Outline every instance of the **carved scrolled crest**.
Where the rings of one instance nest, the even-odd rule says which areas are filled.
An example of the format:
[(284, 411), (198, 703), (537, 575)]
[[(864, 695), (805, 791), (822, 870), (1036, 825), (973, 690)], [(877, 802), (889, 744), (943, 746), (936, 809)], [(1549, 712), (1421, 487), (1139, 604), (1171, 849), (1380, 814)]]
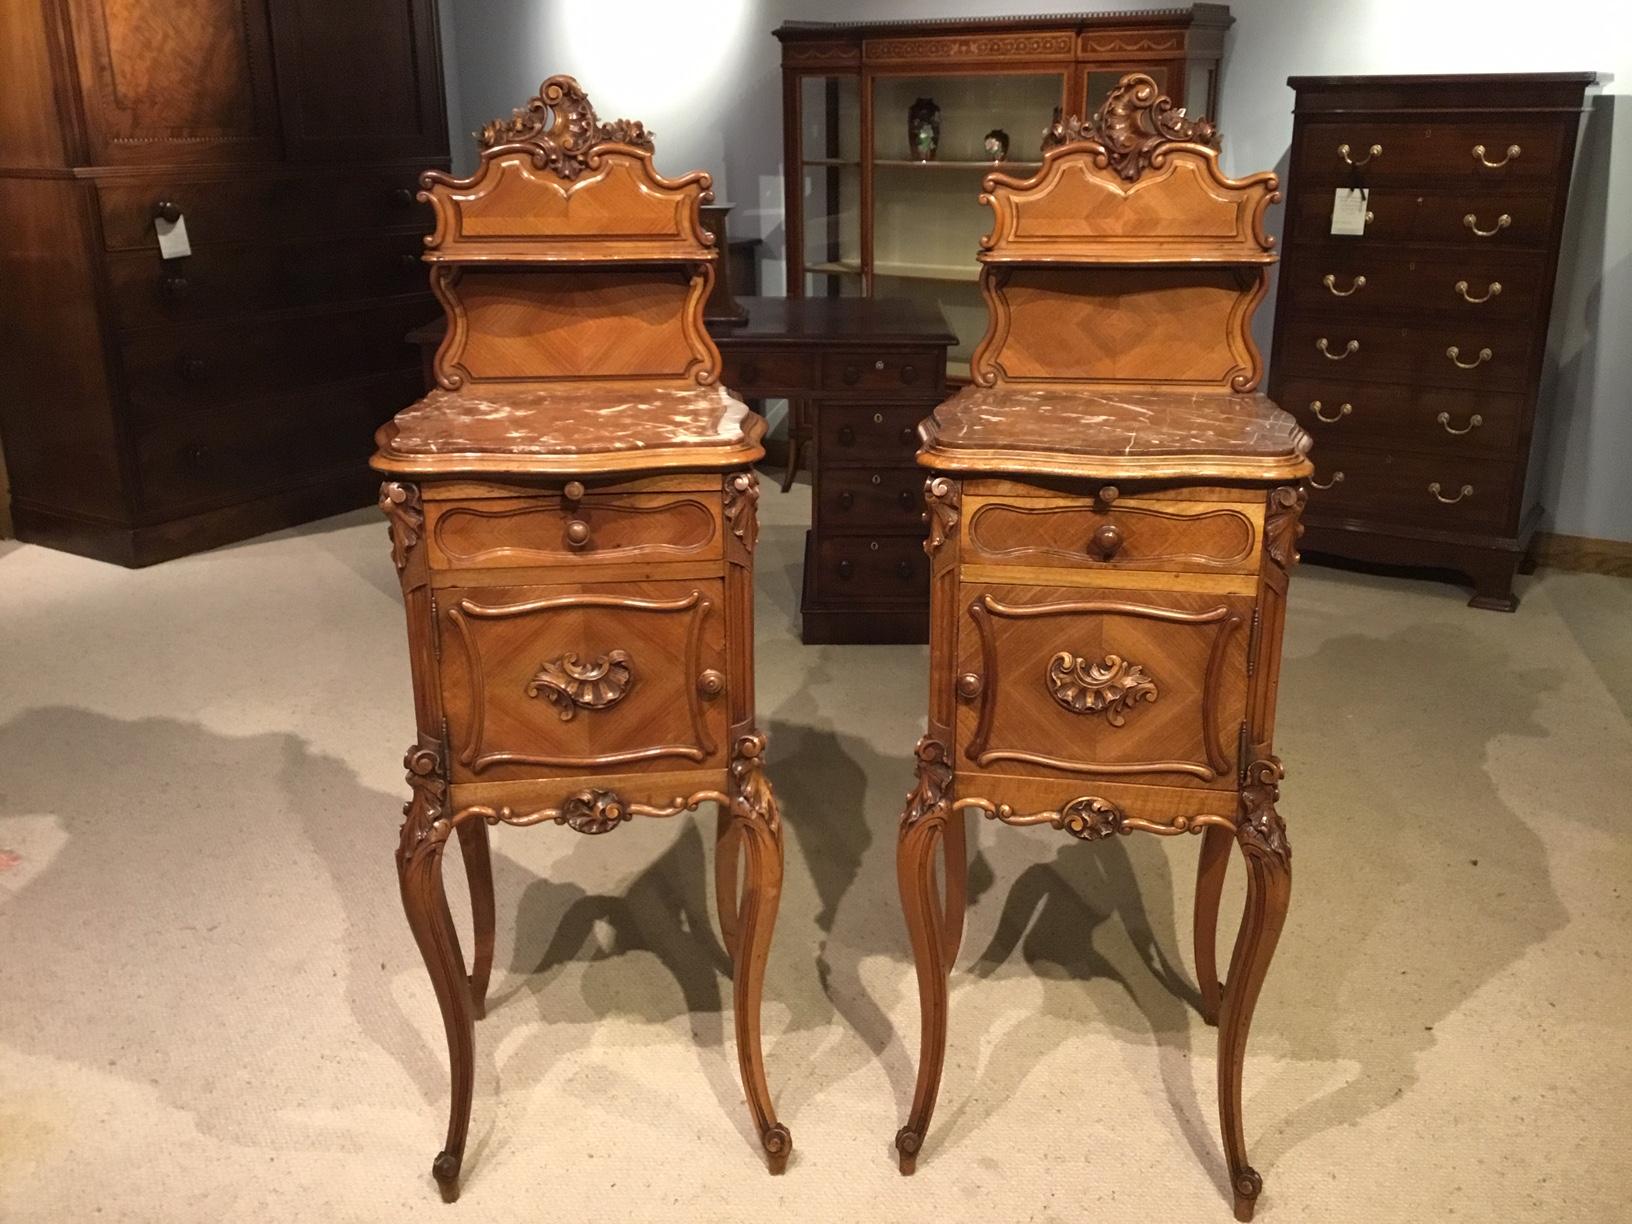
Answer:
[(1284, 868), (1289, 866), (1291, 853), (1285, 825), (1275, 806), (1279, 796), (1278, 783), (1285, 774), (1278, 758), (1268, 757), (1256, 760), (1246, 769), (1240, 796), (1242, 815), (1237, 827), (1237, 836), (1245, 853), (1273, 858)]
[(917, 765), (917, 779), (915, 787), (908, 793), (902, 819), (903, 827), (911, 827), (929, 815), (944, 818), (948, 810), (947, 790), (952, 783), (953, 773), (945, 743), (926, 735), (919, 740), (915, 750)]
[(572, 721), (578, 708), (597, 710), (612, 707), (625, 696), (634, 680), (632, 662), (628, 653), (622, 650), (614, 650), (587, 663), (582, 662), (577, 652), (568, 652), (555, 659), (544, 662), (525, 688), (528, 697), (542, 697), (557, 709), (561, 722)]
[(424, 513), (420, 490), (416, 484), (388, 481), (382, 483), (378, 500), (380, 508), (388, 517), (393, 561), (399, 574), (406, 569), (412, 551), (420, 541), (424, 524)]
[(1266, 548), (1272, 560), (1283, 569), (1290, 569), (1300, 560), (1296, 545), (1304, 530), (1301, 520), (1301, 515), (1307, 500), (1307, 492), (1303, 487), (1281, 486), (1269, 492), (1265, 528)]
[(756, 546), (758, 533), (757, 508), (760, 492), (757, 475), (751, 471), (729, 473), (725, 478), (723, 508), (728, 527), (747, 551), (752, 552)]
[(483, 150), (512, 145), (530, 145), (535, 165), (570, 181), (589, 168), (591, 151), (598, 145), (610, 143), (626, 145), (649, 152), (654, 151), (652, 136), (639, 121), (623, 119), (601, 122), (581, 85), (570, 75), (556, 75), (543, 82), (539, 94), (514, 111), (510, 118), (490, 121), (475, 135)]
[(1043, 150), (1081, 142), (1097, 143), (1103, 151), (1095, 157), (1098, 164), (1110, 166), (1124, 180), (1136, 180), (1148, 167), (1161, 165), (1166, 145), (1184, 143), (1217, 148), (1217, 129), (1207, 118), (1189, 118), (1182, 108), (1176, 108), (1151, 77), (1141, 72), (1125, 75), (1093, 116), (1085, 121), (1075, 116), (1054, 120), (1043, 136)]
[(1120, 727), (1124, 725), (1127, 712), (1139, 701), (1154, 702), (1158, 696), (1157, 686), (1140, 665), (1111, 653), (1097, 663), (1068, 651), (1062, 651), (1052, 657), (1046, 669), (1045, 684), (1054, 700), (1064, 708), (1078, 714), (1105, 713), (1109, 726)]
[(933, 556), (955, 530), (960, 517), (961, 495), (961, 486), (959, 482), (943, 477), (932, 477), (926, 480), (924, 488), (925, 511), (924, 516), (929, 526), (929, 534), (923, 545), (926, 553)]

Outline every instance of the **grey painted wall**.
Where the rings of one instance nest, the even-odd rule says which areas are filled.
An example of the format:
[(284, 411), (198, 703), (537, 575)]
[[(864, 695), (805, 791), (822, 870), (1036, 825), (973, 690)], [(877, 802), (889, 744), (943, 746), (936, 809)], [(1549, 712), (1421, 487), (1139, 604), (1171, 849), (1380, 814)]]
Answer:
[[(1632, 5), (1620, 0), (1554, 0), (1542, 21), (1532, 0), (1480, 0), (1476, 3), (1414, 0), (1234, 0), (1220, 103), (1225, 168), (1234, 173), (1287, 166), (1293, 96), (1284, 83), (1289, 74), (1596, 70), (1602, 81), (1584, 127), (1566, 235), (1543, 392), (1557, 407), (1548, 449), (1545, 527), (1562, 533), (1632, 541), (1632, 126), (1632, 109), (1620, 100), (1632, 86)], [(470, 131), (528, 98), (549, 72), (570, 71), (584, 83), (602, 114), (638, 117), (657, 133), (658, 167), (670, 174), (701, 167), (715, 174), (717, 195), (736, 204), (731, 232), (766, 239), (765, 292), (782, 291), (780, 47), (768, 32), (785, 19), (830, 20), (1071, 11), (1093, 6), (1079, 0), (763, 0), (624, 0), (613, 7), (576, 0), (442, 0), (456, 169), (468, 170), (473, 160)], [(1177, 0), (1114, 0), (1113, 8), (1166, 8)], [(1259, 311), (1259, 333), (1267, 351), (1273, 297)]]

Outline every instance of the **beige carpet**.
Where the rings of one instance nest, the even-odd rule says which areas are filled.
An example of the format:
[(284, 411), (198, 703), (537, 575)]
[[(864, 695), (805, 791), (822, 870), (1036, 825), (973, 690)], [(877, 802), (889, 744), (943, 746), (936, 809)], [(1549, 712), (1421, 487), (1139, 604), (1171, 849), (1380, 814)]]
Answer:
[[(980, 828), (969, 931), (954, 979), (950, 1055), (939, 1109), (915, 1178), (900, 1178), (889, 1146), (910, 1094), (919, 1014), (893, 880), (894, 829), (926, 697), (923, 648), (801, 647), (795, 633), (805, 495), (766, 492), (759, 578), (759, 703), (792, 840), (764, 1012), (770, 1081), (797, 1148), (785, 1178), (767, 1176), (752, 1139), (736, 1076), (726, 959), (710, 921), (707, 820), (647, 823), (592, 840), (556, 828), (495, 831), (500, 920), (492, 1014), (478, 1026), (478, 1080), (463, 1200), (444, 1207), (428, 1174), (445, 1125), (446, 1072), (438, 1012), (397, 902), (392, 861), (411, 711), (401, 615), (382, 522), (371, 511), (137, 573), (12, 543), (0, 545), (0, 1213), (4, 1221), (695, 1220), (1228, 1221), (1214, 1094), (1214, 1033), (1196, 1018), (1187, 922), (1196, 842), (1136, 837), (1086, 847), (1048, 832)], [(1269, 1221), (1627, 1220), (1632, 868), (1626, 795), (1632, 756), (1632, 582), (1542, 571), (1515, 617), (1470, 611), (1456, 587), (1303, 567), (1294, 586), (1281, 707), (1284, 803), (1297, 858), (1292, 914), (1260, 1006), (1247, 1067), (1247, 1129)]]

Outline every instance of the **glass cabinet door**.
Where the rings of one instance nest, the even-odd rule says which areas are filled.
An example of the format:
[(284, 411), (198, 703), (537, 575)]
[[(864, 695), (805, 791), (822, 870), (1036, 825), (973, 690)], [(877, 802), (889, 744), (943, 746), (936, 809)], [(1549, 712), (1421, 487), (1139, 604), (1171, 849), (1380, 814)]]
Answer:
[(811, 76), (799, 80), (799, 146), (802, 218), (801, 249), (803, 269), (802, 293), (806, 296), (849, 296), (863, 293), (860, 79), (854, 75)]

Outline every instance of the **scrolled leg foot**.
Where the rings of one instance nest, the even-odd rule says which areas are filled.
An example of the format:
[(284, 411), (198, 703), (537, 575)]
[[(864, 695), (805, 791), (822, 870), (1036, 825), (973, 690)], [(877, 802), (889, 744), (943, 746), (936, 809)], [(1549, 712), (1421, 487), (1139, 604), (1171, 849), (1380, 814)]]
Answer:
[(459, 1177), (462, 1160), (460, 1156), (444, 1150), (438, 1155), (433, 1163), (432, 1172), (445, 1203), (457, 1201), (460, 1193)]
[(1244, 1224), (1252, 1220), (1257, 1199), (1262, 1189), (1262, 1180), (1259, 1174), (1249, 1166), (1237, 1172), (1233, 1178), (1234, 1204), (1234, 1218)]
[(776, 1123), (761, 1133), (761, 1142), (767, 1156), (770, 1171), (774, 1174), (780, 1174), (785, 1171), (793, 1146), (790, 1132), (786, 1126), (780, 1123)]
[(910, 1176), (915, 1172), (917, 1155), (922, 1145), (922, 1135), (908, 1127), (902, 1127), (895, 1136), (895, 1146), (898, 1152), (900, 1172), (905, 1176)]

